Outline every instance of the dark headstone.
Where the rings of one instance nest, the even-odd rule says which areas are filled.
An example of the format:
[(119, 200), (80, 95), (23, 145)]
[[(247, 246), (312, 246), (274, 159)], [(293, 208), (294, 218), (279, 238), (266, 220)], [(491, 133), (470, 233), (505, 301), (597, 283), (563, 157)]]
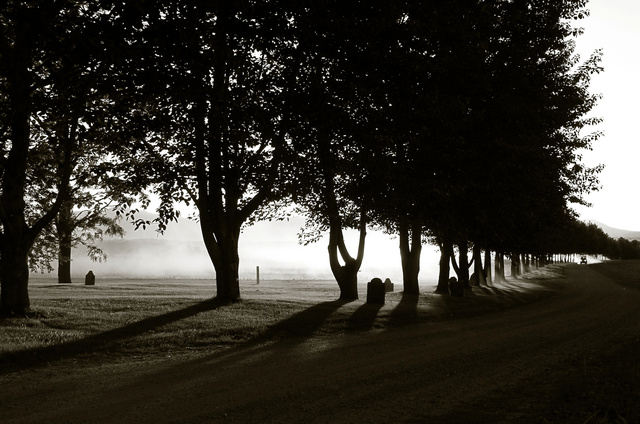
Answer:
[(454, 296), (459, 297), (463, 297), (464, 295), (464, 288), (462, 283), (458, 281), (455, 277), (451, 277), (449, 280), (449, 290), (451, 295)]
[(384, 282), (385, 292), (393, 292), (394, 290), (394, 285), (389, 278), (385, 278), (387, 279)]
[(379, 304), (384, 305), (385, 301), (385, 286), (380, 278), (374, 278), (367, 285), (367, 303)]
[(95, 285), (95, 276), (94, 274), (91, 270), (86, 274), (85, 279), (85, 285)]

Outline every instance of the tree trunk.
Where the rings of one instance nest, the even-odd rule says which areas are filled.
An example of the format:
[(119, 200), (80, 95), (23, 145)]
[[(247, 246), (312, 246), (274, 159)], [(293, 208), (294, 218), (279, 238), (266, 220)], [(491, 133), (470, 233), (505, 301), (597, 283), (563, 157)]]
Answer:
[(491, 260), (491, 253), (489, 249), (488, 248), (485, 252), (484, 257), (485, 257), (484, 261), (483, 276), (485, 280), (485, 283), (490, 286), (492, 285)]
[(227, 236), (222, 245), (219, 263), (216, 267), (216, 286), (217, 292), (216, 299), (222, 303), (230, 303), (239, 301), (241, 298), (239, 284), (239, 257), (238, 248), (239, 230)]
[(449, 294), (449, 288), (448, 284), (450, 272), (450, 267), (451, 253), (453, 248), (451, 241), (444, 241), (440, 246), (440, 251), (439, 272), (438, 283), (436, 293)]
[(59, 249), (58, 266), (58, 284), (71, 284), (71, 246), (65, 243), (64, 245), (61, 244)]
[(240, 226), (236, 224), (232, 230), (214, 232), (214, 227), (208, 216), (201, 213), (200, 218), (201, 230), (207, 251), (215, 269), (216, 275), (216, 301), (225, 304), (241, 301), (239, 285), (239, 261), (238, 246), (240, 230)]
[(222, 246), (219, 264), (216, 268), (216, 278), (217, 292), (216, 299), (222, 303), (238, 302), (241, 298), (239, 284), (239, 256), (238, 249), (239, 229), (227, 237)]
[[(28, 261), (28, 254), (33, 242), (33, 238), (25, 221), (24, 206), (24, 184), (25, 166), (20, 170), (14, 169), (17, 161), (13, 161), (10, 153), (4, 174), (3, 191), (0, 200), (0, 216), (3, 226), (3, 231), (0, 250), (0, 313), (5, 315), (10, 314), (25, 314), (30, 306), (28, 291), (29, 272)], [(16, 178), (12, 178), (15, 174)]]
[(469, 278), (469, 263), (467, 255), (468, 247), (468, 241), (462, 241), (458, 243), (459, 253), (459, 257), (457, 265), (454, 257), (452, 254), (452, 263), (458, 277), (458, 281), (462, 284), (465, 289), (471, 289)]
[(505, 282), (506, 280), (505, 276), (504, 261), (504, 254), (496, 251), (495, 256), (495, 280), (498, 282)]
[(72, 245), (73, 225), (71, 203), (65, 202), (59, 213), (56, 226), (59, 246), (58, 259), (58, 284), (71, 284), (71, 257)]
[[(10, 150), (5, 162), (2, 174), (0, 201), (0, 219), (3, 229), (0, 245), (0, 314), (26, 313), (30, 305), (28, 290), (29, 273), (28, 254), (36, 237), (45, 227), (51, 223), (59, 211), (62, 201), (67, 194), (71, 170), (71, 156), (75, 139), (75, 128), (61, 138), (62, 160), (59, 169), (60, 174), (58, 195), (51, 208), (35, 221), (30, 229), (27, 223), (25, 213), (25, 191), (27, 171), (27, 159), (31, 141), (31, 126), (33, 79), (33, 41), (47, 31), (43, 26), (34, 26), (32, 18), (26, 14), (16, 22), (15, 36), (13, 45), (3, 51), (3, 61), (6, 65), (5, 79), (9, 103), (10, 116)], [(37, 9), (46, 24), (53, 23), (63, 3)]]
[[(332, 153), (328, 126), (320, 125), (318, 135), (318, 157), (324, 182), (320, 190), (320, 195), (325, 205), (329, 223), (329, 243), (328, 248), (330, 267), (340, 289), (340, 300), (351, 301), (358, 299), (357, 280), (357, 275), (363, 260), (366, 235), (366, 208), (360, 204), (359, 241), (357, 254), (355, 259), (350, 255), (344, 240), (343, 229), (343, 223), (337, 197), (339, 192), (334, 183), (336, 169), (335, 158)], [(316, 77), (321, 74), (321, 66), (317, 64)], [(341, 256), (344, 266), (340, 261)]]
[(523, 273), (527, 273), (531, 272), (530, 255), (526, 254), (523, 254), (522, 257), (522, 261), (521, 261), (523, 265)]
[(520, 273), (520, 255), (516, 253), (512, 253), (511, 256), (511, 274), (512, 278), (516, 278), (519, 277)]
[(0, 218), (3, 228), (0, 251), (0, 314), (24, 314), (31, 307), (28, 292), (29, 269), (28, 264), (28, 253), (33, 241), (25, 219), (25, 203), (24, 199), (26, 179), (27, 159), (30, 141), (31, 81), (29, 69), (31, 62), (30, 52), (31, 43), (28, 25), (24, 25), (16, 30), (16, 39), (13, 51), (13, 60), (2, 58), (10, 65), (8, 83), (11, 115), (10, 128), (10, 150), (2, 174), (2, 190), (0, 196)]
[(2, 245), (0, 261), (0, 279), (1, 283), (0, 298), (0, 315), (25, 315), (28, 311), (30, 307), (30, 302), (28, 290), (29, 275), (28, 256), (30, 244), (25, 242), (25, 237), (15, 237), (9, 231), (5, 231)]
[(478, 286), (481, 285), (486, 285), (486, 280), (485, 282), (482, 261), (481, 251), (480, 246), (474, 245), (473, 250), (473, 261), (474, 271), (473, 273), (474, 277), (472, 282), (471, 280), (469, 284)]
[(420, 259), (422, 244), (422, 225), (419, 219), (410, 220), (404, 217), (400, 219), (399, 228), (400, 249), (403, 278), (403, 288), (404, 294), (415, 295), (419, 295), (419, 284), (418, 277), (420, 270)]
[[(357, 300), (359, 297), (357, 286), (357, 274), (360, 268), (354, 259), (347, 259), (345, 265), (331, 266), (332, 272), (337, 283), (340, 289), (340, 300), (350, 301)], [(338, 247), (330, 243), (328, 248), (330, 259), (330, 263), (338, 262)]]
[[(357, 286), (357, 274), (360, 269), (363, 260), (366, 234), (366, 217), (363, 211), (360, 218), (359, 240), (357, 256), (354, 258), (349, 254), (345, 244), (342, 229), (341, 221), (336, 214), (330, 224), (330, 236), (328, 249), (330, 265), (333, 274), (340, 289), (340, 299), (347, 301), (357, 300), (359, 296)], [(340, 264), (339, 256), (343, 259), (344, 265)]]

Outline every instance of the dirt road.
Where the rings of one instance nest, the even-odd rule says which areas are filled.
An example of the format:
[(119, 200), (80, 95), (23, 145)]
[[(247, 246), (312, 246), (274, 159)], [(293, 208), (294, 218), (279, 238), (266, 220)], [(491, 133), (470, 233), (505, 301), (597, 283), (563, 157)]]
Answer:
[(200, 423), (221, 422), (240, 423), (261, 422), (306, 423), (543, 422), (543, 415), (555, 395), (554, 385), (569, 374), (567, 364), (580, 364), (615, 347), (621, 340), (640, 336), (640, 291), (620, 286), (586, 266), (569, 266), (558, 293), (539, 302), (475, 317), (415, 325), (356, 335), (336, 335), (255, 343), (217, 353), (167, 359), (149, 364), (114, 364), (77, 373), (47, 375), (46, 369), (38, 373), (39, 382), (26, 376), (13, 382), (0, 407), (0, 423)]

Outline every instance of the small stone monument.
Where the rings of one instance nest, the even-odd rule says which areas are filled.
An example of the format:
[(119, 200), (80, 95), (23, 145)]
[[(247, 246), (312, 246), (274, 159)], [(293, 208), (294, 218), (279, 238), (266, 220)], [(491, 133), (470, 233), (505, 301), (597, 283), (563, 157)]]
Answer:
[(95, 285), (95, 276), (91, 269), (86, 275), (85, 278), (85, 285)]
[(367, 285), (367, 302), (365, 303), (370, 303), (384, 305), (385, 301), (385, 286), (380, 278), (373, 278)]
[(461, 282), (460, 282), (455, 278), (457, 277), (451, 277), (449, 280), (449, 290), (451, 295), (454, 296), (459, 297), (463, 297), (464, 295), (464, 288)]
[(393, 292), (394, 290), (394, 283), (391, 282), (390, 278), (386, 278), (384, 282), (385, 292)]

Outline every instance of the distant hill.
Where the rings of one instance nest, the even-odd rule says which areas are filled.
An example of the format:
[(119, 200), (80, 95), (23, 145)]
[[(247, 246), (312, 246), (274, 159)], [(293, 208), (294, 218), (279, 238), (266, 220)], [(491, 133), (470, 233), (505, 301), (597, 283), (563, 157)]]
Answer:
[(617, 239), (621, 237), (630, 240), (640, 240), (640, 231), (632, 231), (615, 228), (594, 220), (589, 220), (586, 222), (595, 224), (599, 227), (606, 233), (613, 238)]

